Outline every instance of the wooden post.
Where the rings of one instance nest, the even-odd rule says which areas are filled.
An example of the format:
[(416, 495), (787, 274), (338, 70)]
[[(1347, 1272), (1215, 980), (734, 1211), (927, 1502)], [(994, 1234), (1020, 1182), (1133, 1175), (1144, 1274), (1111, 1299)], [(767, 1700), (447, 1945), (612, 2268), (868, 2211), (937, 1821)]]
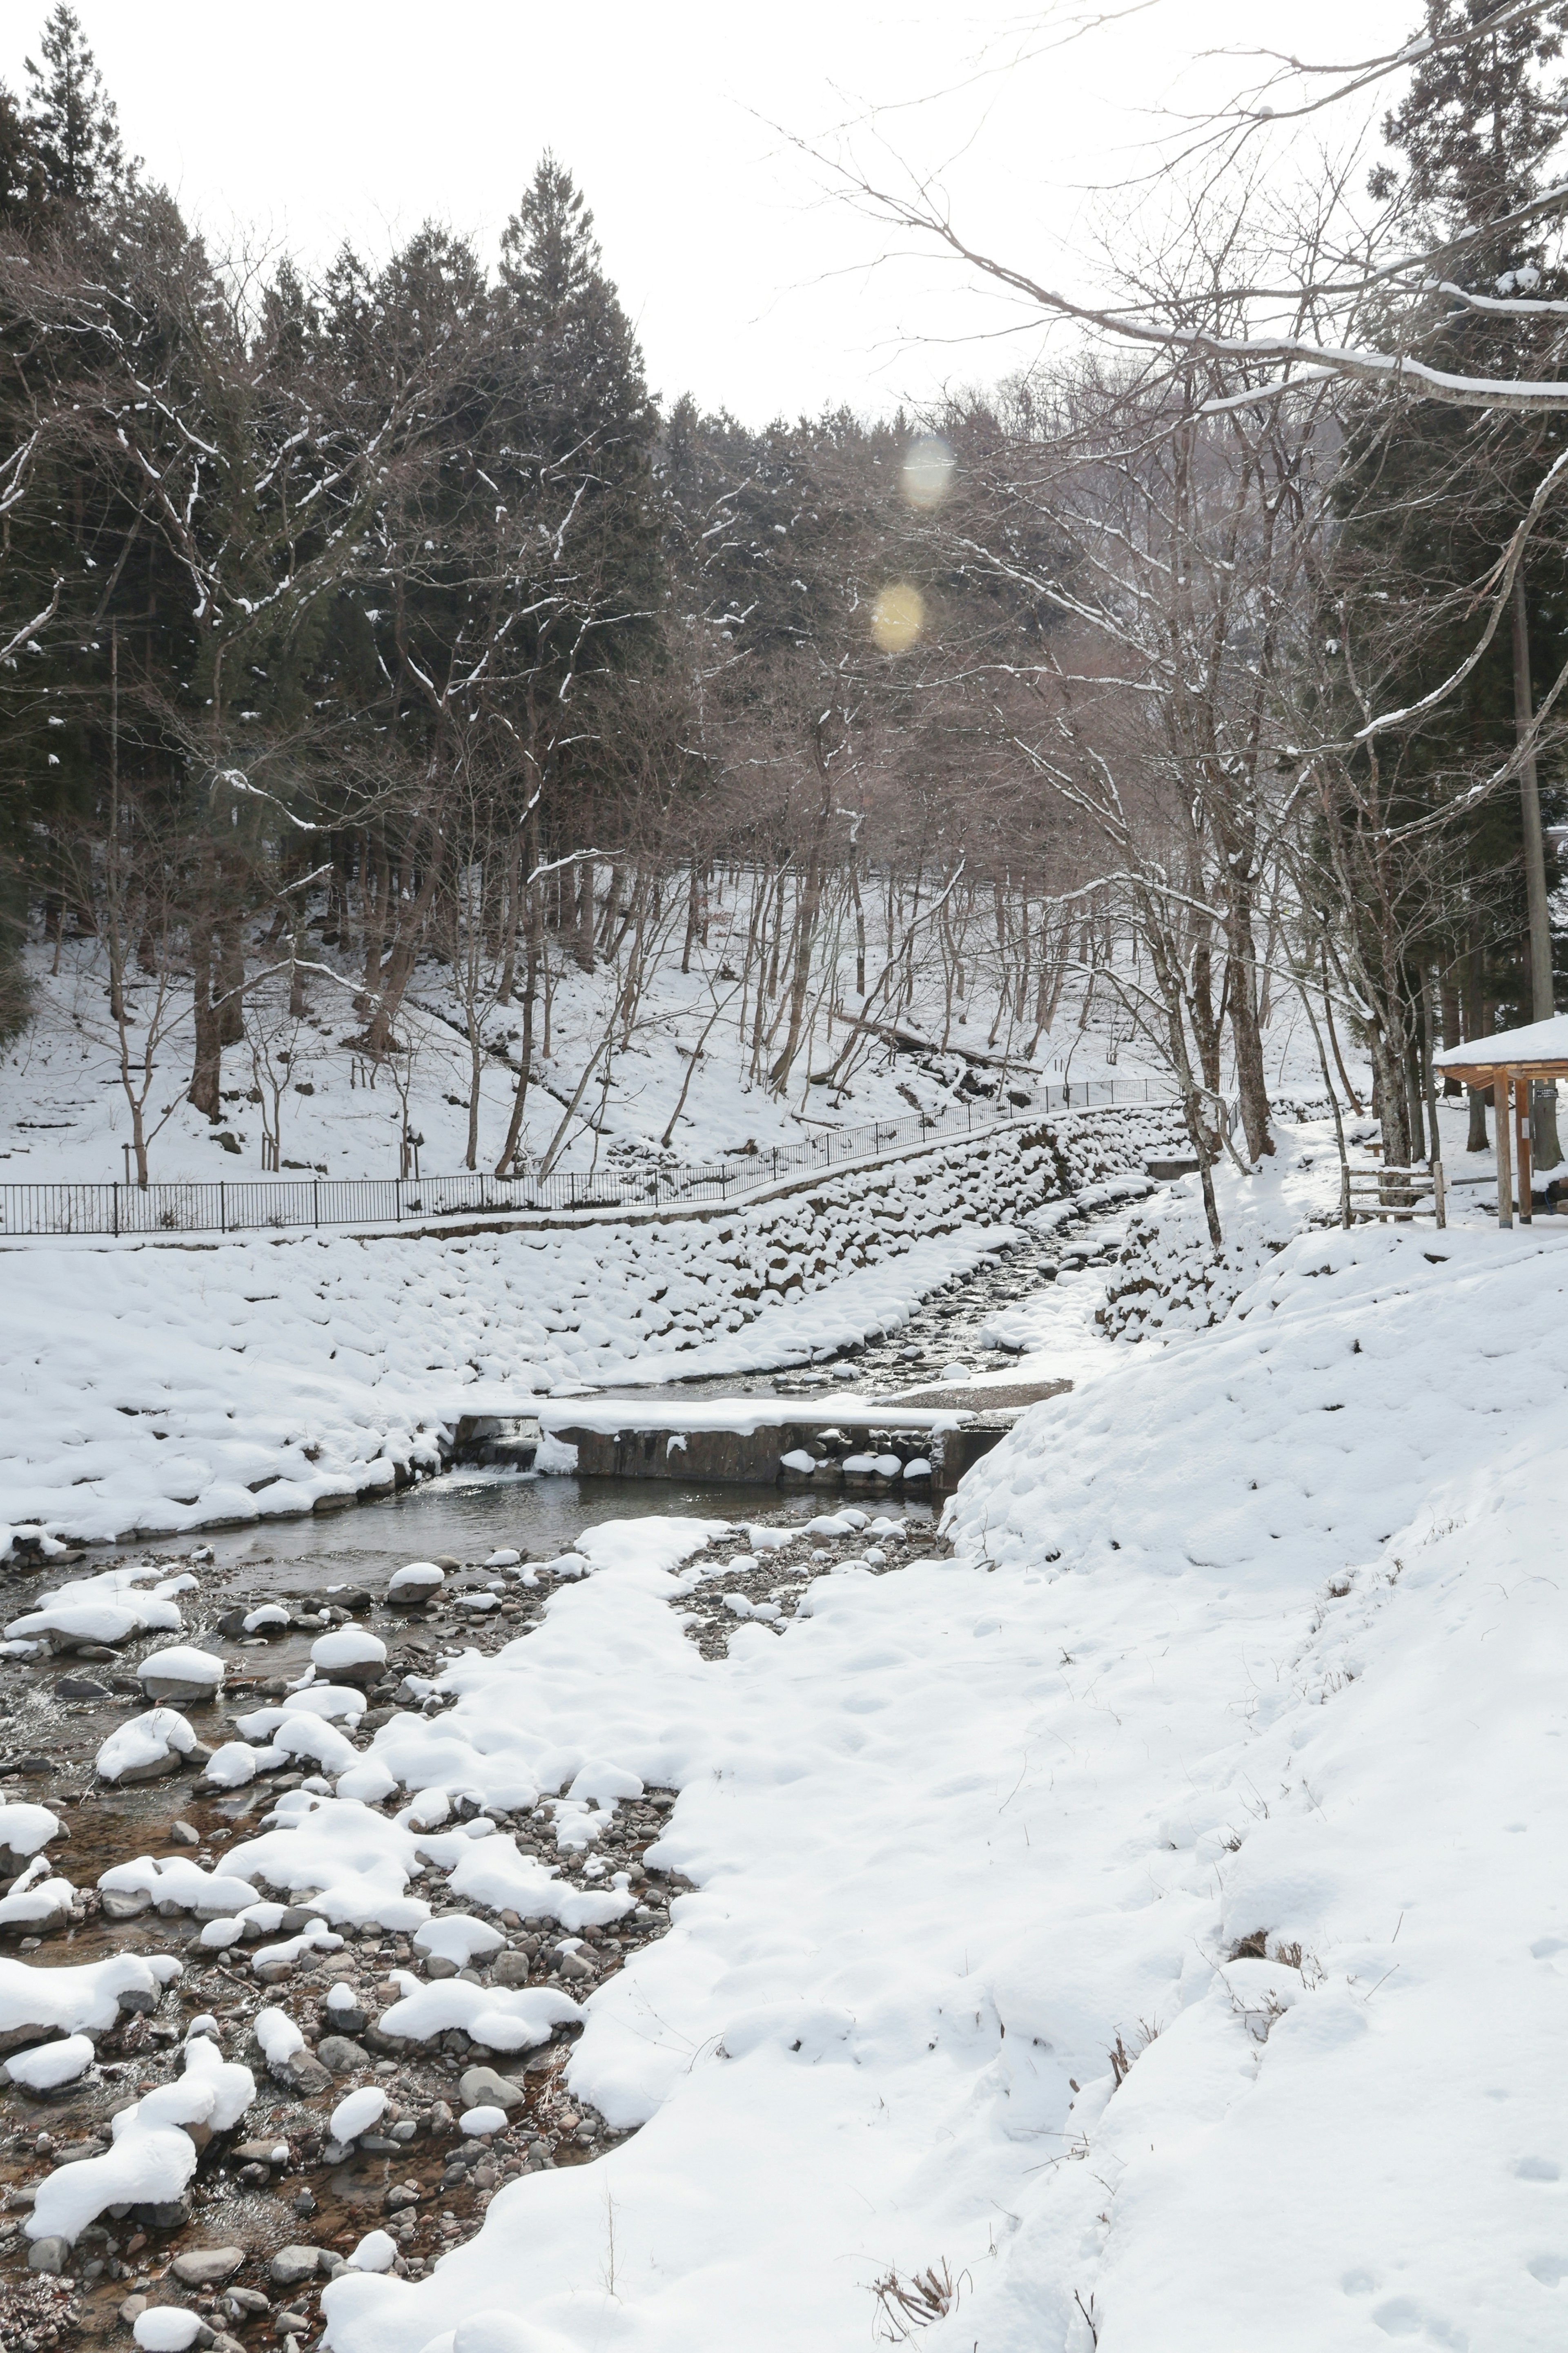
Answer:
[(1505, 1071), (1495, 1070), (1492, 1076), (1496, 1147), (1498, 1221), (1500, 1229), (1510, 1229), (1513, 1221), (1510, 1136), (1512, 1114), (1510, 1079)]
[(1516, 1073), (1510, 1082), (1513, 1096), (1516, 1126), (1519, 1199), (1521, 1222), (1532, 1223), (1531, 1188), (1531, 1080), (1528, 1073)]

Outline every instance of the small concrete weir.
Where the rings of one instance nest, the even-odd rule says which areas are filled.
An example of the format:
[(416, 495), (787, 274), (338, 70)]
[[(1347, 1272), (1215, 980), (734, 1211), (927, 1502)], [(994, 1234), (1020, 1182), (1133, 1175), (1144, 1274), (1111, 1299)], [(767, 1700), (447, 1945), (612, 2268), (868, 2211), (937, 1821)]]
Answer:
[(984, 1390), (967, 1387), (916, 1393), (886, 1405), (841, 1395), (810, 1414), (800, 1400), (703, 1400), (684, 1409), (618, 1399), (567, 1400), (542, 1409), (541, 1420), (553, 1437), (575, 1448), (581, 1475), (717, 1484), (775, 1484), (791, 1490), (947, 1496), (974, 1462), (1003, 1439), (1020, 1411), (1072, 1386), (1060, 1379)]

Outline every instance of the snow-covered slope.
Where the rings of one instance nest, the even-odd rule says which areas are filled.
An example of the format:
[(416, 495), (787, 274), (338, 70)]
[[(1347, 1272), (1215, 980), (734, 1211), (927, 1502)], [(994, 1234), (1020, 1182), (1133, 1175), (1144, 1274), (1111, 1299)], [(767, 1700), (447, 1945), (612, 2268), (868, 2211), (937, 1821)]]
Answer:
[(0, 1380), (9, 1403), (0, 1446), (0, 1554), (17, 1525), (93, 1539), (309, 1511), (321, 1499), (377, 1492), (438, 1462), (436, 1428), (466, 1413), (516, 1414), (553, 1388), (798, 1363), (901, 1324), (921, 1297), (978, 1264), (1030, 1207), (1130, 1167), (1169, 1139), (1171, 1113), (1085, 1113), (1045, 1129), (997, 1130), (780, 1189), (719, 1215), (529, 1226), (457, 1236), (309, 1234), (205, 1246), (31, 1240), (0, 1250), (5, 1304), (0, 1322)]
[(324, 2297), (336, 2353), (667, 2353), (731, 2344), (847, 2353), (872, 2334), (877, 2283), (930, 2274), (953, 2306), (920, 2341), (968, 2353), (1215, 2353), (1215, 2348), (1556, 2347), (1568, 2277), (1562, 2010), (1568, 1922), (1558, 1862), (1568, 1821), (1568, 1594), (1552, 1549), (1564, 1503), (1559, 1432), (1568, 1356), (1568, 1232), (1310, 1234), (1289, 1243), (1218, 1326), (1162, 1347), (1107, 1349), (1102, 1375), (1031, 1413), (964, 1483), (952, 1513), (956, 1561), (823, 1576), (784, 1635), (748, 1623), (716, 1663), (687, 1643), (676, 1611), (700, 1529), (621, 1524), (531, 1638), (450, 1671), (456, 1709), (400, 1735), (408, 1785), (521, 1770), (638, 1774), (682, 1791), (658, 1858), (694, 1879), (670, 1934), (592, 1998), (572, 2081), (616, 2120), (647, 2125), (608, 2158), (502, 2189), (478, 2240), (447, 2257), (428, 2284), (344, 2277)]
[[(558, 1164), (564, 1170), (645, 1166), (659, 1158), (693, 1166), (747, 1147), (798, 1145), (833, 1128), (900, 1119), (966, 1101), (964, 1048), (982, 1058), (966, 1088), (1010, 1086), (1042, 1107), (1062, 1081), (1115, 1082), (1119, 1099), (1169, 1092), (1166, 1073), (1145, 1058), (1103, 986), (1087, 1003), (1073, 981), (1031, 1064), (1005, 1024), (987, 1053), (994, 998), (950, 1030), (947, 1053), (891, 1052), (879, 1045), (856, 1070), (847, 1089), (805, 1084), (805, 1065), (784, 1099), (749, 1078), (750, 1045), (730, 1017), (710, 1027), (716, 997), (728, 1002), (718, 944), (683, 975), (677, 954), (659, 960), (627, 1050), (614, 1055), (607, 1092), (595, 1080), (580, 1100)], [(374, 1074), (356, 1047), (352, 988), (311, 976), (309, 1015), (296, 1026), (283, 1020), (284, 983), (268, 984), (255, 998), (280, 1091), (279, 1140), (283, 1166), (339, 1177), (399, 1176), (403, 1083), (425, 1176), (457, 1174), (465, 1165), (471, 1080), (470, 1053), (445, 967), (426, 961), (397, 1025), (405, 1052)], [(99, 943), (69, 939), (54, 973), (52, 953), (33, 947), (34, 1017), (27, 1030), (0, 1051), (0, 1181), (122, 1180), (131, 1124)], [(264, 1176), (259, 1071), (247, 1043), (228, 1048), (223, 1062), (223, 1123), (215, 1128), (186, 1103), (192, 1034), (185, 1007), (157, 1042), (147, 1117), (151, 1179), (255, 1180)], [(547, 1152), (588, 1061), (612, 1024), (620, 976), (611, 965), (586, 976), (564, 955), (553, 985), (548, 1057), (540, 1023), (523, 1142), (537, 1158)], [(520, 1050), (518, 1007), (487, 1017), (479, 1076), (478, 1168), (493, 1168), (507, 1134)], [(1286, 1006), (1277, 1016), (1268, 1054), (1270, 1082), (1316, 1096), (1322, 1082)], [(916, 997), (900, 1017), (910, 1031), (940, 1042), (945, 1026), (940, 981), (918, 964)], [(132, 1063), (139, 1067), (153, 992), (138, 978), (131, 986)], [(852, 1002), (853, 959), (844, 970), (844, 1001)], [(994, 1063), (1005, 1047), (1015, 1058), (1005, 1073)]]

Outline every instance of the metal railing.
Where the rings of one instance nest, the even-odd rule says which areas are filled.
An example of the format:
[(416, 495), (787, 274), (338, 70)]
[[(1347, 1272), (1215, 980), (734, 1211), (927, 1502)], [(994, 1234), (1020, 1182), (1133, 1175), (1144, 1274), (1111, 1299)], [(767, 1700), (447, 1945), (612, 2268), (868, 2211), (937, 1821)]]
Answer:
[(1146, 1081), (1088, 1082), (1038, 1088), (1026, 1105), (982, 1101), (847, 1130), (832, 1130), (795, 1145), (752, 1148), (703, 1166), (501, 1176), (469, 1173), (440, 1178), (335, 1179), (310, 1174), (241, 1182), (186, 1180), (135, 1184), (79, 1182), (0, 1183), (0, 1236), (118, 1236), (205, 1231), (237, 1232), (405, 1221), (523, 1211), (560, 1212), (726, 1201), (784, 1176), (870, 1155), (905, 1143), (963, 1136), (980, 1127), (1093, 1105), (1130, 1105), (1159, 1099)]

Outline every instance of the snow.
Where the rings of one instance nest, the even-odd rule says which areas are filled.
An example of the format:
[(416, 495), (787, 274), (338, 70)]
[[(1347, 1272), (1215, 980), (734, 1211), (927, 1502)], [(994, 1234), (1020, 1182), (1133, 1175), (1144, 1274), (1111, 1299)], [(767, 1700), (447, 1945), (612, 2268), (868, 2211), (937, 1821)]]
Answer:
[(60, 2235), (70, 2243), (111, 2204), (170, 2202), (180, 2197), (197, 2167), (197, 2149), (184, 2126), (197, 2123), (220, 2133), (235, 2126), (255, 2096), (255, 2081), (248, 2068), (224, 2061), (214, 2043), (203, 2038), (185, 2044), (184, 2073), (118, 2112), (110, 2122), (114, 2144), (105, 2154), (60, 2165), (42, 2180), (25, 2228), (29, 2239)]
[(397, 2244), (388, 2233), (378, 2229), (373, 2231), (361, 2239), (347, 2260), (350, 2267), (359, 2271), (374, 2274), (390, 2270), (397, 2257)]
[(241, 1787), (255, 1778), (258, 1771), (264, 1769), (263, 1759), (280, 1765), (284, 1760), (284, 1752), (262, 1751), (243, 1739), (222, 1743), (210, 1757), (205, 1768), (205, 1778), (216, 1788), (228, 1788)]
[(279, 2008), (268, 2006), (257, 2014), (253, 2029), (258, 2043), (269, 2068), (278, 2069), (286, 2066), (289, 2060), (305, 2047), (304, 2037), (293, 2021)]
[(1491, 1033), (1454, 1047), (1436, 1050), (1432, 1056), (1433, 1066), (1439, 1071), (1450, 1065), (1462, 1067), (1478, 1063), (1514, 1064), (1535, 1061), (1568, 1063), (1568, 1015), (1555, 1015), (1550, 1018)]
[(331, 2135), (341, 2144), (347, 2144), (371, 2129), (379, 2120), (386, 2108), (387, 2097), (385, 2092), (376, 2087), (369, 2086), (353, 2091), (338, 2103), (331, 2114)]
[(0, 1850), (7, 1850), (12, 1856), (28, 1859), (60, 1831), (60, 1819), (47, 1807), (24, 1801), (0, 1801)]
[(329, 1922), (362, 1926), (374, 1922), (391, 1929), (412, 1930), (423, 1925), (431, 1909), (425, 1899), (405, 1894), (409, 1876), (432, 1844), (388, 1821), (366, 1804), (342, 1795), (330, 1802), (302, 1790), (284, 1798), (260, 1836), (232, 1846), (227, 1856), (228, 1871), (249, 1881), (259, 1880), (289, 1890), (315, 1890), (310, 1907)]
[[(678, 1427), (684, 1431), (710, 1430), (749, 1435), (784, 1421), (812, 1418), (812, 1407), (791, 1398), (661, 1398), (645, 1402), (619, 1396), (599, 1400), (574, 1399), (540, 1407), (541, 1425), (552, 1429), (575, 1428), (607, 1434)], [(874, 1419), (879, 1427), (921, 1430), (956, 1428), (973, 1417), (971, 1409), (901, 1408), (879, 1403), (858, 1389), (835, 1391), (832, 1411), (841, 1419), (854, 1421), (858, 1414)]]
[(226, 1664), (220, 1656), (186, 1644), (148, 1653), (136, 1671), (142, 1681), (152, 1677), (191, 1686), (193, 1694), (209, 1694), (222, 1685)]
[[(568, 2070), (573, 2094), (637, 2133), (596, 2163), (510, 2184), (431, 2281), (341, 2277), (322, 2298), (332, 2353), (424, 2353), (513, 2327), (512, 2343), (853, 2347), (865, 2343), (877, 2280), (945, 2269), (960, 2300), (925, 2341), (1009, 2353), (1121, 2344), (1204, 2353), (1216, 2345), (1556, 2345), (1562, 2086), (1552, 2063), (1568, 1922), (1552, 1861), (1568, 1831), (1567, 1602), (1552, 1567), (1562, 1508), (1558, 1403), (1568, 1372), (1568, 1264), (1551, 1232), (1310, 1230), (1258, 1251), (1214, 1321), (1098, 1350), (1073, 1390), (1028, 1411), (966, 1480), (948, 1514), (955, 1558), (819, 1577), (783, 1636), (743, 1623), (724, 1660), (704, 1660), (679, 1625), (702, 1532), (658, 1519), (592, 1533), (593, 1576), (558, 1587), (536, 1631), (496, 1656), (447, 1666), (448, 1713), (395, 1729), (405, 1786), (521, 1776), (552, 1788), (595, 1757), (680, 1797), (649, 1860), (696, 1883), (670, 1905), (671, 1930), (591, 1994)], [(404, 1978), (385, 2031), (461, 2023), (495, 2043), (489, 1989)], [(452, 1874), (504, 1865), (490, 1902), (531, 1862), (491, 1835)], [(606, 2198), (615, 2201), (616, 2286), (603, 2286)]]
[(367, 1630), (355, 1627), (344, 1627), (320, 1637), (311, 1644), (310, 1658), (317, 1670), (330, 1677), (333, 1671), (352, 1666), (377, 1664), (384, 1662), (387, 1654), (385, 1642)]
[(184, 2353), (202, 2333), (203, 2324), (199, 2313), (180, 2306), (163, 2305), (150, 2307), (137, 2316), (132, 2329), (133, 2341), (146, 2353)]
[(94, 1963), (37, 1968), (19, 1960), (0, 1957), (0, 2036), (20, 2035), (26, 2031), (100, 2034), (114, 2027), (120, 2013), (120, 1997), (130, 1991), (155, 1995), (164, 1982), (180, 1973), (180, 1964), (170, 1956), (119, 1953)]
[(470, 1915), (450, 1913), (426, 1923), (413, 1936), (416, 1951), (436, 1955), (457, 1962), (462, 1968), (478, 1958), (500, 1950), (506, 1940), (500, 1931)]
[[(464, 1415), (518, 1416), (554, 1392), (553, 1420), (567, 1390), (801, 1365), (903, 1324), (921, 1297), (984, 1262), (1046, 1197), (1078, 1188), (1133, 1166), (1170, 1133), (1169, 1111), (1076, 1113), (1053, 1122), (1062, 1164), (1029, 1125), (907, 1149), (877, 1165), (841, 1168), (720, 1210), (638, 1219), (605, 1216), (459, 1235), (232, 1237), (202, 1244), (68, 1238), (12, 1245), (6, 1259), (7, 1316), (0, 1329), (0, 1379), (10, 1407), (0, 1445), (0, 1529), (108, 1539), (311, 1511), (323, 1499), (377, 1494), (441, 1466), (441, 1442)], [(83, 1579), (68, 1606), (94, 1612), (79, 1639), (114, 1641), (147, 1624), (179, 1630), (177, 1610)], [(50, 1633), (48, 1617), (35, 1612), (7, 1630), (20, 1640)]]
[(100, 1778), (111, 1782), (120, 1780), (127, 1772), (156, 1763), (171, 1755), (186, 1756), (197, 1746), (195, 1734), (183, 1715), (168, 1707), (156, 1707), (124, 1723), (109, 1735), (97, 1752), (96, 1769)]
[(554, 2026), (582, 2017), (580, 2007), (570, 1996), (550, 1988), (490, 1989), (457, 1978), (424, 1984), (408, 1972), (394, 1970), (391, 1977), (403, 1987), (401, 1997), (384, 2012), (379, 2023), (383, 2033), (421, 2042), (457, 2028), (495, 2051), (514, 2053), (548, 2042)]
[(10, 2054), (5, 2063), (12, 2081), (36, 2091), (49, 2090), (76, 2080), (93, 2063), (95, 2050), (90, 2037), (79, 2033)]
[(507, 2121), (506, 2112), (498, 2106), (479, 2105), (464, 2112), (458, 2121), (463, 2133), (473, 2137), (493, 2135), (505, 2129)]

